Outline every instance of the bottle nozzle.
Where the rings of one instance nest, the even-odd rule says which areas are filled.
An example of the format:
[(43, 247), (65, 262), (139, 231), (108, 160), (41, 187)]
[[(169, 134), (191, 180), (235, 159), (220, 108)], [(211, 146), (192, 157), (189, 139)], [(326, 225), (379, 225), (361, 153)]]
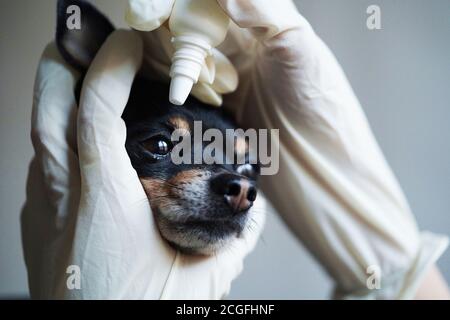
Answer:
[(172, 104), (179, 105), (183, 105), (190, 93), (192, 89), (194, 82), (191, 78), (181, 75), (177, 75), (172, 78), (170, 85), (169, 99)]
[(172, 60), (172, 64), (170, 72), (171, 79), (169, 98), (170, 102), (177, 105), (183, 105), (190, 93), (194, 84), (198, 81), (199, 76), (206, 57), (210, 53), (211, 47), (209, 44), (198, 38), (187, 36), (174, 37), (172, 41), (175, 47), (175, 51)]

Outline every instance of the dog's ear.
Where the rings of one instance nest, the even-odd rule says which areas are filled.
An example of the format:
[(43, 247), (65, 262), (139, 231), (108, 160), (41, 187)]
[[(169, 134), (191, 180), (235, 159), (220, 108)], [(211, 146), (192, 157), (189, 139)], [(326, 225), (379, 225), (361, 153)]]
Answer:
[[(109, 35), (114, 31), (114, 27), (108, 19), (93, 6), (88, 2), (80, 0), (58, 0), (57, 5), (57, 17), (56, 42), (58, 49), (65, 60), (80, 71), (86, 71), (101, 46)], [(80, 19), (79, 25), (73, 23), (74, 19)]]

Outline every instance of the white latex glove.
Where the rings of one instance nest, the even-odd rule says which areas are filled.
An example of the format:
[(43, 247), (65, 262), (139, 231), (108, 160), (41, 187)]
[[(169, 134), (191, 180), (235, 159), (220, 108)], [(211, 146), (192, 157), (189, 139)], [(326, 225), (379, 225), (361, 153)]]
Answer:
[[(381, 299), (412, 298), (422, 278), (446, 248), (448, 241), (446, 237), (419, 231), (402, 192), (377, 144), (361, 107), (335, 57), (315, 33), (290, 0), (273, 1), (269, 0), (218, 0), (221, 6), (241, 29), (234, 28), (220, 48), (230, 59), (239, 72), (239, 87), (235, 93), (225, 97), (224, 105), (233, 111), (241, 125), (255, 128), (280, 129), (280, 169), (277, 175), (263, 177), (263, 190), (290, 227), (336, 281), (336, 298), (376, 298)], [(374, 270), (380, 271), (381, 288), (377, 291), (367, 288), (367, 280)]]
[[(127, 101), (133, 79), (142, 61), (142, 41), (133, 31), (114, 31), (100, 50), (85, 77), (79, 110), (75, 105), (74, 88), (78, 74), (62, 61), (54, 44), (50, 44), (43, 54), (36, 77), (32, 121), (32, 137), (35, 154), (30, 166), (27, 188), (27, 199), (22, 214), (22, 236), (32, 298), (121, 299), (174, 299), (219, 299), (228, 293), (231, 281), (241, 272), (243, 258), (253, 248), (263, 223), (264, 215), (254, 215), (255, 224), (227, 250), (210, 257), (188, 256), (178, 253), (166, 244), (157, 230), (146, 195), (126, 153), (125, 146), (126, 130), (124, 122), (120, 117)], [(81, 289), (68, 289), (67, 282), (74, 284), (74, 268), (69, 266), (78, 266), (81, 273)], [(264, 206), (264, 201), (260, 196), (258, 206)]]

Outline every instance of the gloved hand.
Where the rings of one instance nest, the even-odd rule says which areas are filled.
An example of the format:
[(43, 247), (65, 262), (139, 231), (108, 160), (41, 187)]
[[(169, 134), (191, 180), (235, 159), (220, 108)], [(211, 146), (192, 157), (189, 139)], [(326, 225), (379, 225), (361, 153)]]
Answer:
[[(275, 6), (271, 0), (217, 0), (236, 24), (246, 30), (232, 29), (228, 40), (219, 48), (227, 55), (239, 72), (239, 89), (230, 96), (225, 96), (224, 105), (233, 110), (240, 125), (256, 128), (280, 128), (280, 155), (279, 174), (262, 178), (263, 190), (282, 216), (288, 225), (326, 269), (336, 282), (335, 296), (342, 298), (367, 298), (390, 299), (413, 298), (422, 278), (446, 248), (448, 241), (446, 237), (419, 231), (403, 194), (380, 150), (361, 107), (335, 57), (315, 33), (308, 22), (301, 16), (290, 0), (278, 0)], [(373, 274), (380, 283), (380, 290), (371, 290), (367, 284)]]
[[(335, 297), (344, 298), (412, 298), (422, 278), (447, 246), (448, 238), (419, 231), (402, 192), (374, 138), (362, 109), (338, 63), (330, 51), (314, 32), (309, 24), (299, 13), (291, 0), (272, 1), (268, 0), (217, 0), (236, 25), (232, 26), (227, 38), (218, 49), (229, 58), (239, 73), (239, 86), (233, 94), (224, 96), (224, 106), (232, 111), (240, 125), (254, 128), (279, 129), (280, 137), (279, 147), (272, 150), (280, 153), (279, 173), (275, 175), (262, 177), (263, 190), (290, 227), (336, 281)], [(142, 30), (160, 29), (143, 34), (147, 64), (167, 76), (170, 63), (170, 34), (164, 25), (174, 0), (158, 5), (162, 10), (148, 11), (150, 3), (157, 6), (158, 0), (130, 0), (128, 23)], [(369, 290), (368, 281), (373, 284), (380, 282), (380, 290)]]
[[(53, 43), (47, 47), (41, 59), (35, 83), (32, 122), (32, 138), (35, 154), (31, 163), (27, 185), (27, 199), (22, 214), (22, 230), (24, 250), (32, 298), (174, 299), (219, 299), (228, 293), (231, 281), (241, 272), (243, 258), (254, 246), (264, 220), (264, 215), (256, 215), (254, 225), (228, 249), (210, 257), (187, 256), (175, 251), (164, 242), (156, 227), (146, 195), (132, 166), (125, 149), (126, 128), (121, 115), (127, 101), (133, 79), (140, 66), (142, 58), (142, 42), (135, 32), (118, 30), (111, 35), (98, 53), (85, 77), (79, 109), (75, 106), (74, 87), (79, 75), (63, 62)], [(81, 288), (77, 289), (78, 270), (81, 277)], [(260, 198), (257, 206), (264, 206), (264, 200)]]
[[(174, 53), (174, 48), (171, 42), (172, 35), (169, 31), (167, 22), (173, 7), (175, 0), (129, 0), (125, 16), (127, 23), (135, 30), (143, 31), (141, 34), (144, 41), (144, 68), (147, 69), (146, 75), (150, 78), (155, 78), (159, 81), (163, 80), (170, 81), (170, 74), (171, 60)], [(222, 94), (226, 94), (235, 90), (238, 84), (238, 76), (236, 70), (226, 56), (222, 54), (218, 49), (212, 48), (212, 54), (206, 57), (198, 81), (192, 88), (191, 94), (201, 101), (214, 106), (219, 106), (223, 103)], [(150, 33), (147, 31), (154, 31)]]

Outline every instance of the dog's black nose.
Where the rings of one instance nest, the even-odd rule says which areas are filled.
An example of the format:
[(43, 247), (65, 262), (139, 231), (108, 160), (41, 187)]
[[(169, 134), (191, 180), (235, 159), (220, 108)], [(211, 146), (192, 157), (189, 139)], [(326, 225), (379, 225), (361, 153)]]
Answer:
[(248, 210), (253, 204), (256, 198), (257, 194), (257, 190), (254, 183), (243, 177), (232, 174), (225, 173), (218, 175), (211, 180), (211, 188), (216, 194), (224, 196), (225, 202), (236, 212), (242, 212)]

